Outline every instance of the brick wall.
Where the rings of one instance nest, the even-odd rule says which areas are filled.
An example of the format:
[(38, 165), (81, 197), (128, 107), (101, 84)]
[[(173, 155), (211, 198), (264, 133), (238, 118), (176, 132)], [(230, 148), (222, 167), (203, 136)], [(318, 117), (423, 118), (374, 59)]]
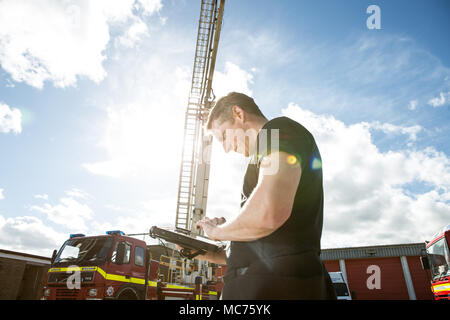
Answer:
[(0, 259), (0, 300), (14, 300), (17, 298), (22, 280), (24, 271), (25, 270), (26, 262), (17, 260), (9, 259)]

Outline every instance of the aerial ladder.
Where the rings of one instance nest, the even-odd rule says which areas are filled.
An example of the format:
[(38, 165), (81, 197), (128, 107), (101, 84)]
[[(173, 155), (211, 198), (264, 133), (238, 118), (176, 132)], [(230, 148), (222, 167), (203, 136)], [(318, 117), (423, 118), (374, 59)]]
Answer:
[(178, 189), (175, 227), (177, 231), (192, 235), (202, 235), (202, 231), (195, 228), (196, 223), (204, 217), (206, 212), (212, 143), (212, 135), (205, 135), (203, 126), (212, 107), (215, 99), (212, 88), (212, 84), (223, 18), (225, 0), (202, 0), (198, 30), (191, 86), (185, 118), (184, 131), (184, 137)]
[[(203, 237), (203, 231), (196, 228), (196, 223), (206, 215), (206, 209), (208, 193), (212, 139), (212, 135), (206, 135), (204, 125), (211, 109), (214, 105), (215, 98), (212, 87), (213, 78), (222, 24), (225, 0), (201, 0), (201, 6), (194, 61), (191, 85), (185, 117), (183, 145), (178, 188), (175, 228), (175, 232), (153, 226), (149, 233), (151, 237), (165, 240), (179, 245), (184, 249), (180, 251), (181, 256), (188, 259), (185, 263), (191, 263), (195, 256), (211, 251), (216, 252), (223, 249), (223, 244), (219, 245), (208, 243), (207, 239)], [(205, 275), (207, 279), (211, 279), (212, 270), (207, 261), (198, 260), (198, 267), (199, 275)]]

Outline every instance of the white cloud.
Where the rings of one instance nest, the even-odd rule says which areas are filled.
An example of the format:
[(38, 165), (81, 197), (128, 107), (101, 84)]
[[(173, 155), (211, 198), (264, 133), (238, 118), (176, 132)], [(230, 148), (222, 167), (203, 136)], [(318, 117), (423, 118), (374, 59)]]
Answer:
[(90, 198), (91, 197), (89, 194), (82, 190), (77, 188), (72, 188), (72, 189), (65, 192), (69, 197), (76, 198), (84, 199), (85, 200)]
[(0, 102), (0, 133), (7, 133), (12, 132), (15, 134), (21, 133), (22, 129), (22, 114), (20, 110), (15, 108), (11, 108), (7, 105)]
[[(101, 0), (93, 1), (83, 0), (79, 1), (37, 0), (33, 1), (19, 0), (5, 0), (0, 3), (0, 66), (10, 74), (13, 80), (26, 83), (37, 88), (42, 88), (45, 81), (51, 81), (56, 87), (63, 87), (75, 85), (78, 77), (85, 77), (95, 82), (103, 80), (106, 74), (102, 64), (106, 58), (105, 51), (110, 40), (110, 26), (120, 24), (126, 25), (129, 20), (140, 20), (134, 13), (133, 9), (136, 4), (134, 0)], [(160, 1), (138, 1), (147, 16), (161, 9)], [(131, 31), (132, 41), (136, 41), (139, 31)]]
[(142, 8), (143, 9), (145, 14), (150, 15), (161, 10), (163, 6), (161, 2), (161, 0), (138, 0), (136, 4), (137, 9), (138, 8)]
[(84, 163), (82, 166), (87, 170), (93, 174), (97, 175), (101, 175), (108, 176), (114, 178), (118, 178), (124, 175), (129, 172), (128, 169), (130, 166), (128, 162), (117, 159), (115, 160), (104, 161), (92, 163)]
[(67, 237), (67, 235), (59, 233), (47, 226), (38, 218), (30, 216), (22, 216), (10, 218), (5, 218), (0, 214), (0, 247), (10, 250), (19, 251), (50, 257), (53, 250), (59, 248)]
[(376, 121), (369, 124), (370, 128), (380, 130), (387, 134), (404, 134), (409, 136), (409, 140), (414, 141), (417, 139), (417, 135), (421, 130), (422, 132), (422, 127), (418, 125), (411, 126), (407, 127), (403, 126), (399, 126), (388, 123), (381, 123), (377, 121)]
[(120, 44), (121, 45), (130, 48), (134, 47), (140, 40), (142, 36), (147, 35), (148, 35), (148, 28), (146, 24), (142, 20), (138, 19), (137, 20), (137, 21), (130, 26), (129, 27), (122, 36), (118, 37), (116, 40), (116, 45)]
[(45, 200), (47, 201), (48, 200), (48, 196), (49, 195), (45, 194), (40, 195), (42, 194), (37, 194), (33, 196), (35, 197), (33, 198)]
[(241, 92), (250, 96), (252, 95), (252, 91), (249, 87), (253, 82), (253, 75), (250, 73), (242, 69), (237, 65), (233, 63), (228, 61), (226, 62), (224, 71), (217, 70), (214, 74), (213, 84), (214, 92), (217, 98), (219, 98), (233, 91)]
[(408, 109), (409, 108), (411, 110), (416, 110), (416, 109), (418, 105), (418, 100), (411, 100), (409, 103)]
[[(374, 144), (367, 124), (359, 123), (348, 126), (331, 116), (317, 115), (291, 103), (282, 113), (303, 124), (314, 136), (321, 152), (323, 163), (325, 202), (325, 218), (323, 238), (322, 242), (324, 247), (334, 247), (377, 244), (384, 243), (421, 242), (427, 239), (438, 229), (447, 223), (450, 216), (450, 204), (448, 200), (450, 193), (450, 160), (446, 155), (431, 148), (418, 151), (396, 151), (380, 152)], [(431, 191), (423, 193), (414, 193), (407, 189), (407, 184), (424, 183), (430, 187)], [(402, 130), (382, 125), (382, 129)]]
[(58, 204), (54, 205), (46, 202), (43, 206), (35, 205), (31, 206), (29, 210), (34, 210), (45, 214), (50, 221), (63, 226), (74, 231), (87, 230), (87, 221), (93, 220), (93, 211), (88, 205), (77, 200), (76, 198), (86, 199), (89, 196), (84, 192), (76, 189), (65, 192), (68, 196), (60, 199)]
[(441, 92), (440, 93), (439, 97), (434, 98), (429, 100), (428, 103), (430, 105), (434, 107), (439, 107), (444, 105), (445, 103), (446, 105), (446, 101), (448, 98), (449, 94), (445, 94)]

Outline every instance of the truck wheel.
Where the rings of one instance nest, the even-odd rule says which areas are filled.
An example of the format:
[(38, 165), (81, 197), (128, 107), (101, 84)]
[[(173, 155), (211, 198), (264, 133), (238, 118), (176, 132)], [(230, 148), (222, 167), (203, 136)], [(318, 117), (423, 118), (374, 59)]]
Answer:
[(120, 300), (138, 300), (137, 294), (134, 291), (134, 290), (128, 288), (124, 290), (119, 293), (117, 299)]

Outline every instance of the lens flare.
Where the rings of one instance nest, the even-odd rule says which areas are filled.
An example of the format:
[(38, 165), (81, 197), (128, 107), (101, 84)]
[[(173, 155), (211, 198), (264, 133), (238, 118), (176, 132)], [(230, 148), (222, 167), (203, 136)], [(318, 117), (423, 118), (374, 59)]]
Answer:
[(317, 158), (313, 158), (312, 162), (311, 163), (311, 169), (313, 170), (317, 170), (322, 168), (322, 164), (321, 160)]
[(291, 165), (295, 165), (297, 162), (297, 158), (293, 155), (289, 155), (286, 159), (287, 163)]

